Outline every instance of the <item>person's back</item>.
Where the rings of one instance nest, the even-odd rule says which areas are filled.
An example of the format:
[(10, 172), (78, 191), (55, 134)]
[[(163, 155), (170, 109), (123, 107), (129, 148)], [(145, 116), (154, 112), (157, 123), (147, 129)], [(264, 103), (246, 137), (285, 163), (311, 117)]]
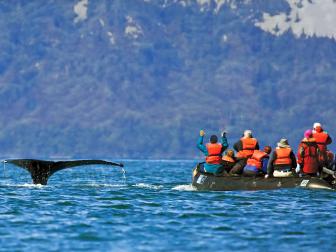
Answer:
[(222, 162), (222, 154), (224, 151), (228, 146), (228, 145), (225, 133), (222, 134), (222, 136), (221, 143), (218, 143), (218, 139), (217, 136), (213, 135), (210, 138), (210, 142), (205, 145), (203, 144), (205, 132), (202, 129), (200, 132), (200, 136), (198, 141), (197, 148), (203, 152), (206, 157), (205, 160), (204, 168), (204, 172), (216, 174), (221, 173), (223, 169)]
[(237, 174), (242, 174), (244, 168), (246, 164), (248, 158), (250, 158), (253, 154), (254, 150), (259, 150), (259, 144), (256, 138), (253, 138), (251, 130), (245, 130), (242, 138), (234, 144), (234, 148), (237, 152), (237, 161), (233, 168), (231, 169), (230, 174), (234, 175)]
[(270, 156), (267, 167), (267, 177), (287, 177), (292, 176), (297, 165), (296, 159), (294, 154), (289, 144), (288, 143), (287, 139), (283, 138), (278, 142), (276, 149), (275, 149)]
[(222, 163), (223, 167), (226, 172), (230, 172), (231, 168), (232, 169), (236, 162), (236, 159), (234, 155), (234, 151), (230, 149), (231, 150), (227, 150), (226, 154), (224, 155), (222, 159)]
[(327, 150), (327, 168), (332, 169), (334, 169), (335, 160), (335, 156), (333, 152), (329, 150)]
[(244, 133), (244, 135), (239, 141), (234, 144), (234, 148), (237, 152), (237, 155), (236, 155), (238, 159), (247, 159), (251, 157), (254, 151), (254, 150), (259, 149), (259, 145), (257, 139), (256, 139), (252, 137), (252, 133), (250, 130), (246, 130)]
[(321, 164), (320, 170), (323, 166), (327, 167), (329, 166), (328, 151), (327, 145), (331, 144), (332, 142), (332, 140), (328, 133), (323, 129), (321, 124), (319, 123), (314, 123), (313, 127), (312, 136), (316, 141), (317, 144), (320, 152), (319, 158), (320, 166)]
[(244, 168), (243, 173), (244, 176), (255, 176), (265, 174), (267, 173), (267, 166), (269, 158), (269, 154), (270, 154), (272, 150), (270, 146), (265, 146), (263, 151), (259, 150), (254, 150), (254, 151), (251, 157), (247, 160), (247, 164)]
[(315, 139), (315, 138), (312, 137), (313, 135), (311, 130), (307, 130), (304, 135), (303, 139), (299, 145), (297, 156), (298, 156), (298, 162), (300, 166), (300, 171), (305, 174), (315, 176), (319, 171), (319, 150), (318, 145)]

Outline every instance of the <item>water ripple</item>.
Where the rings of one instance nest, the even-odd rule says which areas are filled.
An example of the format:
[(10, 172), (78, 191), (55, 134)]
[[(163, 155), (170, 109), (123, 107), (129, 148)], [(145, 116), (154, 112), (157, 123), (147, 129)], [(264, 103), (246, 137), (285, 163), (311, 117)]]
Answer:
[(19, 250), (74, 251), (80, 250), (119, 251), (215, 251), (223, 250), (258, 251), (333, 251), (336, 245), (332, 235), (336, 230), (336, 192), (320, 190), (288, 189), (269, 191), (209, 192), (198, 192), (190, 184), (191, 167), (195, 164), (189, 161), (138, 161), (126, 161), (126, 180), (119, 171), (113, 173), (99, 169), (74, 169), (70, 172), (63, 171), (54, 175), (47, 186), (35, 185), (26, 182), (29, 178), (16, 178), (11, 169), (6, 174), (7, 178), (0, 182), (0, 232), (3, 251)]

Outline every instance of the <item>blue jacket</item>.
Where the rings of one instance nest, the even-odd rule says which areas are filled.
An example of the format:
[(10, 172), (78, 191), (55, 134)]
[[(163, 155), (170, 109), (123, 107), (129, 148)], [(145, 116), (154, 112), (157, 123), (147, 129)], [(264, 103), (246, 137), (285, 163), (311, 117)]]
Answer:
[[(215, 173), (213, 174), (220, 172), (220, 168), (223, 166), (219, 164), (209, 164), (205, 163), (204, 166), (205, 171), (211, 173)], [(205, 156), (208, 156), (208, 152), (206, 146), (203, 144), (204, 138), (203, 136), (200, 136), (198, 140), (197, 147), (200, 151), (204, 153)], [(227, 139), (226, 136), (222, 136), (221, 140), (222, 148), (221, 153), (222, 153), (227, 149), (228, 145)]]
[[(262, 159), (262, 169), (261, 169), (264, 174), (268, 173), (267, 172), (267, 167), (269, 158), (267, 157), (266, 157)], [(247, 165), (244, 167), (244, 171), (252, 171), (256, 173), (260, 172), (259, 171), (257, 167), (251, 165)]]

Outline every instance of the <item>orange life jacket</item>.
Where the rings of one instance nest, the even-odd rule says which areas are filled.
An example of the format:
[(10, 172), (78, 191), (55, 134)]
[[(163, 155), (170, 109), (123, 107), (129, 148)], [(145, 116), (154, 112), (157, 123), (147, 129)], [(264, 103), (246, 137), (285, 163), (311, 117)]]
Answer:
[(247, 165), (255, 166), (256, 168), (261, 169), (262, 167), (262, 159), (268, 156), (268, 154), (263, 151), (259, 150), (254, 150), (253, 155), (247, 161)]
[(222, 160), (225, 161), (232, 163), (235, 163), (235, 160), (231, 157), (226, 155), (224, 156), (223, 156)]
[(206, 163), (211, 164), (221, 164), (222, 156), (222, 144), (216, 143), (208, 143), (206, 146), (208, 152), (208, 156), (206, 158)]
[(292, 163), (292, 161), (290, 157), (291, 149), (292, 148), (276, 148), (276, 154), (277, 158), (275, 160), (273, 164), (276, 165), (291, 165)]
[(256, 147), (257, 143), (257, 139), (253, 138), (241, 138), (242, 146), (242, 150), (241, 150), (237, 153), (237, 157), (240, 158), (247, 158), (251, 157)]
[(319, 149), (321, 152), (325, 152), (327, 149), (326, 144), (327, 146), (327, 141), (329, 136), (328, 134), (322, 131), (323, 132), (317, 132), (313, 133), (313, 138), (315, 138), (316, 142), (318, 145)]

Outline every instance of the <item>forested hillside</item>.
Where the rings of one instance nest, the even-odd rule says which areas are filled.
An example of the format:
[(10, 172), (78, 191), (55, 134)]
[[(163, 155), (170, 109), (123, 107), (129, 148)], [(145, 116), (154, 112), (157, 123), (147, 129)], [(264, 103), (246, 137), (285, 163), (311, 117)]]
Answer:
[[(287, 137), (290, 143), (296, 146), (304, 131), (318, 121), (325, 125), (331, 135), (335, 134), (336, 124), (335, 102), (336, 92), (336, 42), (332, 28), (323, 32), (308, 29), (303, 25), (305, 11), (311, 15), (311, 10), (318, 10), (321, 3), (335, 4), (332, 0), (318, 1), (219, 0), (215, 1), (143, 0), (59, 1), (49, 0), (25, 1), (0, 1), (0, 112), (1, 127), (0, 136), (1, 156), (6, 157), (37, 157), (42, 158), (65, 157), (90, 158), (94, 157), (111, 158), (192, 158), (200, 156), (195, 147), (199, 130), (203, 128), (210, 134), (227, 129), (231, 146), (246, 128), (252, 129), (262, 146), (268, 144), (274, 145), (280, 137)], [(333, 21), (333, 13), (326, 22)], [(321, 23), (321, 27), (329, 27)]]

